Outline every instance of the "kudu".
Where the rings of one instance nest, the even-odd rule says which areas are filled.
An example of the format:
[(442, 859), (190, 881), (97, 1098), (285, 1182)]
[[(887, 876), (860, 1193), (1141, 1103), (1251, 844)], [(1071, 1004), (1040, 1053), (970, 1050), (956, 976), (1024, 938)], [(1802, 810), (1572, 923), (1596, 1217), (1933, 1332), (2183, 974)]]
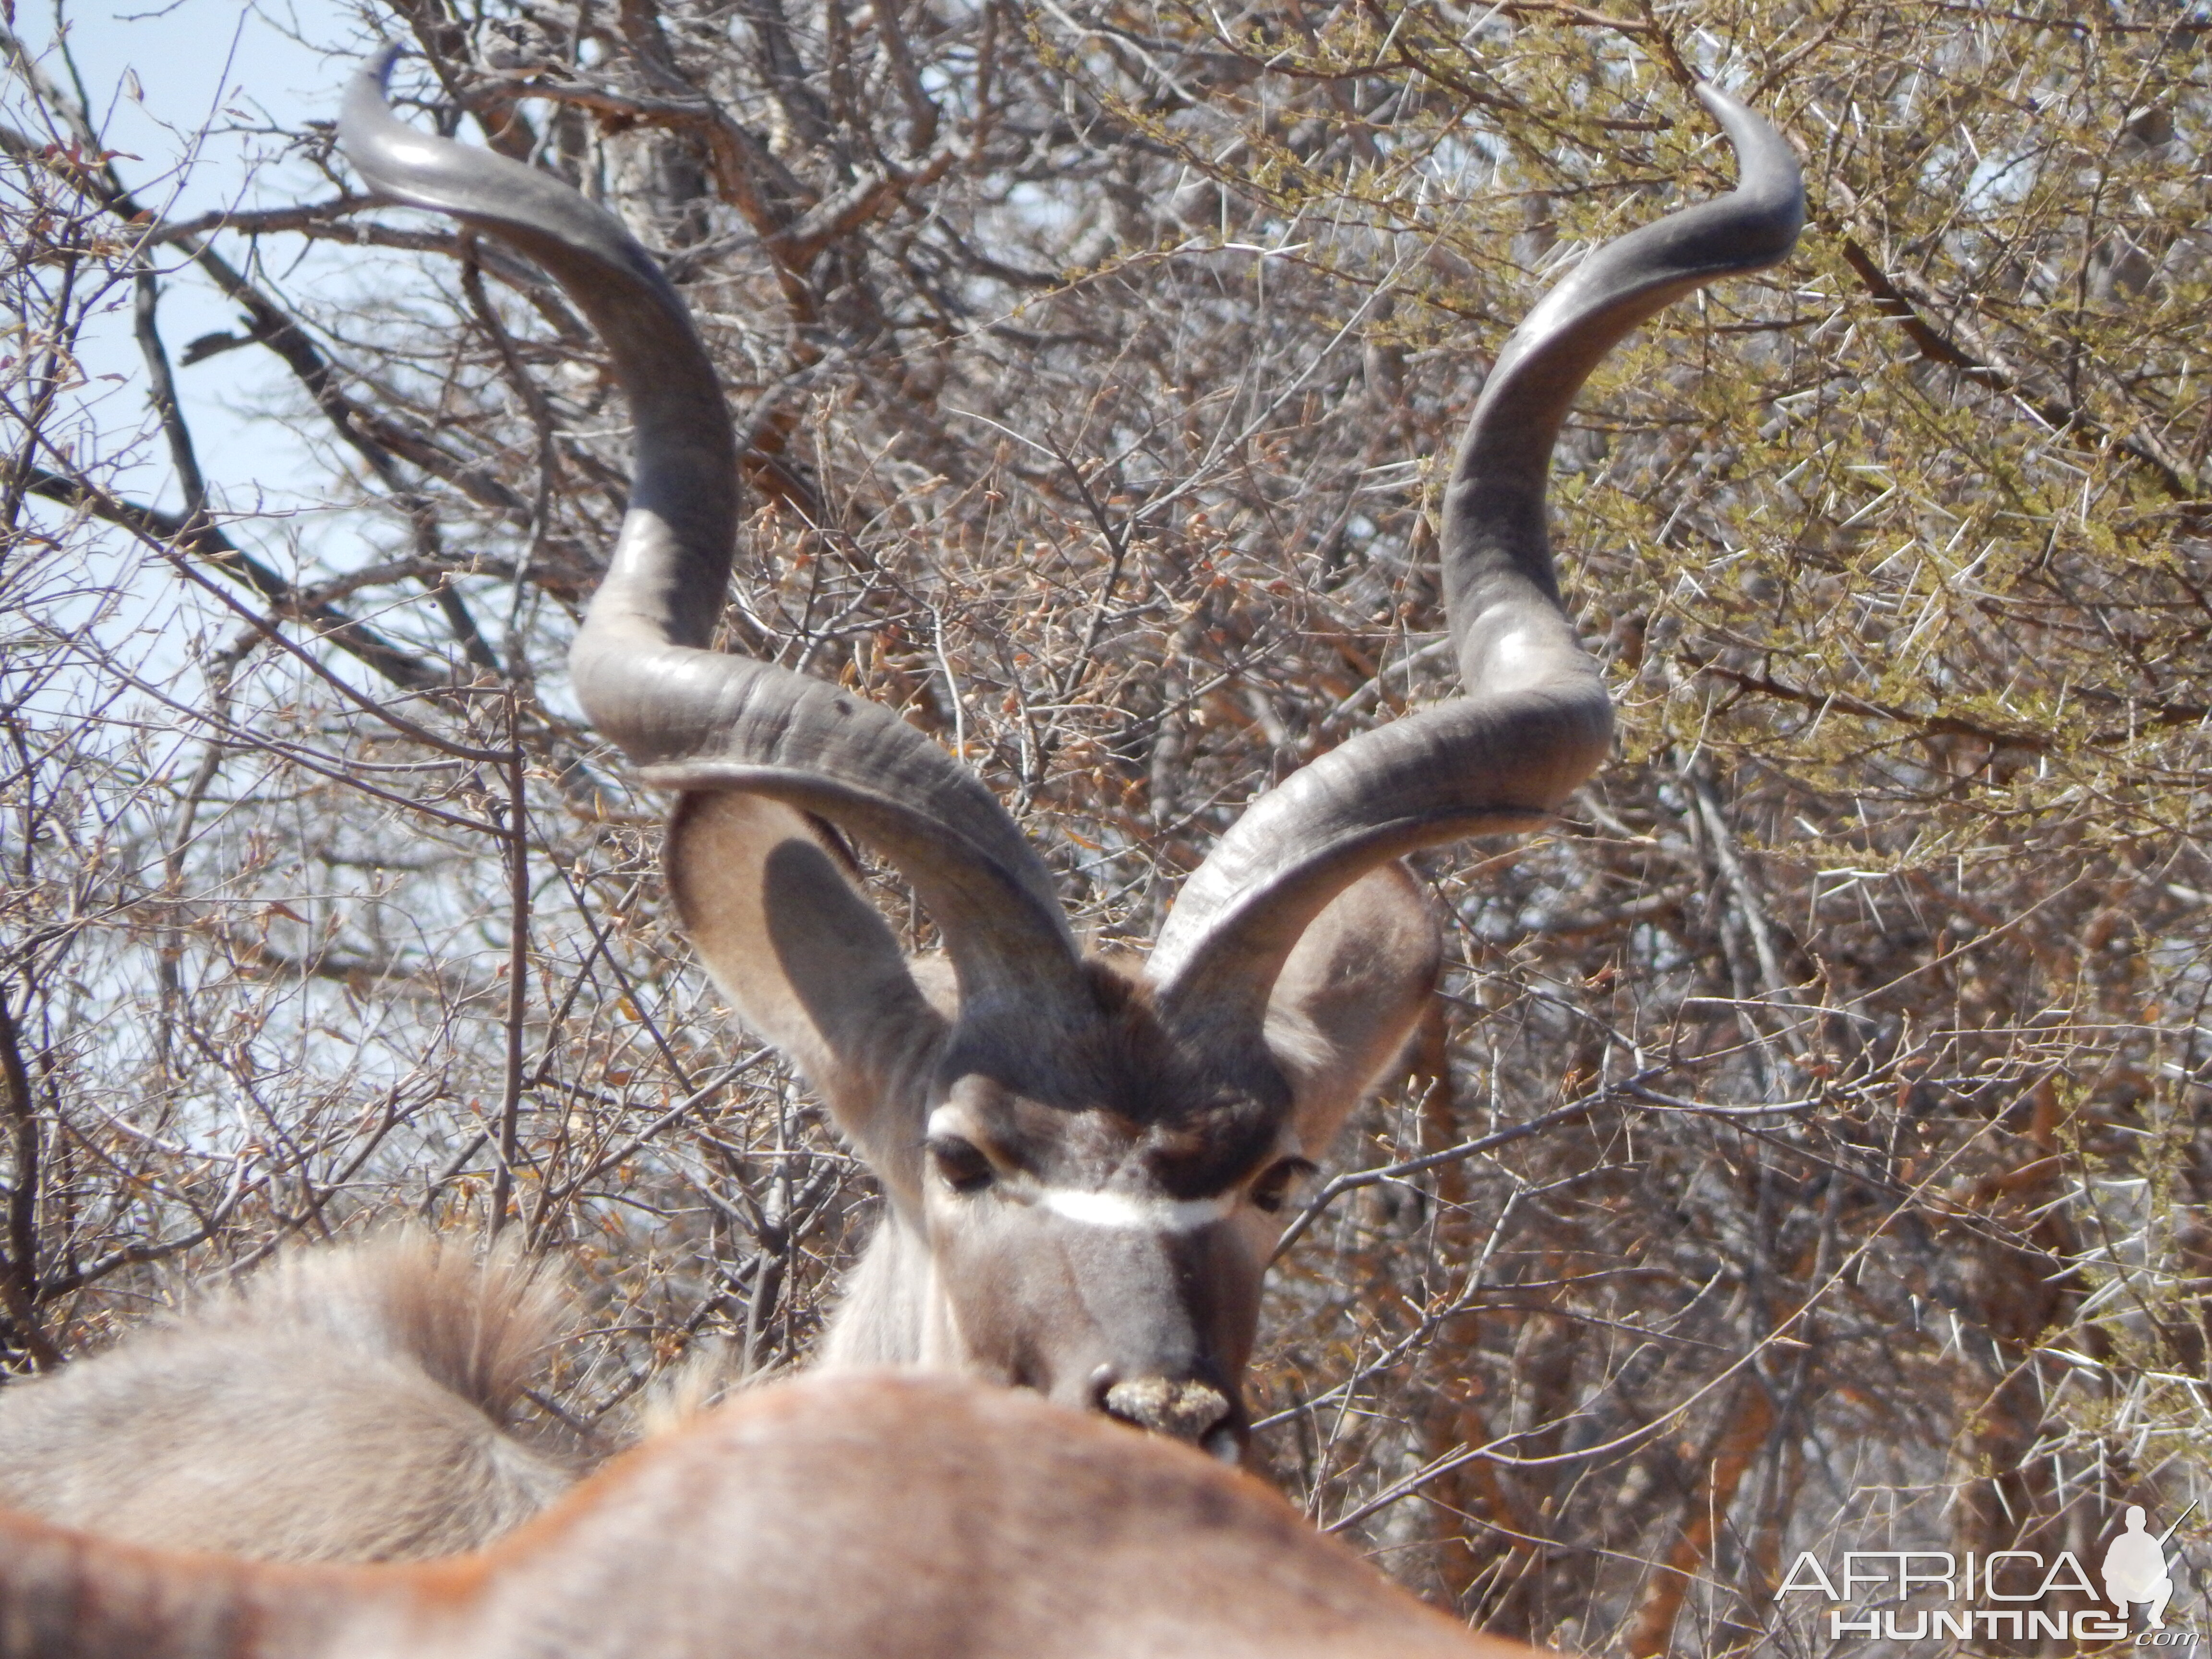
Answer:
[(756, 1391), (608, 1467), (556, 1509), (484, 1553), (426, 1565), (289, 1566), (123, 1546), (0, 1510), (0, 1659), (1540, 1659), (1534, 1650), (1468, 1632), (1388, 1583), (1340, 1545), (1316, 1534), (1269, 1489), (1188, 1449), (968, 1379), (880, 1371), (816, 1377)]
[[(1639, 321), (1708, 282), (1767, 266), (1791, 249), (1803, 212), (1797, 164), (1778, 132), (1726, 94), (1698, 89), (1739, 154), (1740, 187), (1601, 246), (1545, 296), (1498, 355), (1444, 495), (1442, 585), (1465, 694), (1343, 743), (1255, 802), (1188, 880), (1141, 969), (1086, 957), (1072, 935), (1045, 862), (981, 781), (895, 712), (780, 666), (707, 649), (725, 599), (737, 525), (738, 453), (718, 381), (678, 291), (617, 220), (544, 173), (410, 129), (385, 103), (390, 50), (349, 90), (339, 134), (363, 181), (385, 198), (444, 213), (527, 254), (566, 291), (602, 336), (635, 418), (635, 478), (622, 533), (569, 657), (579, 700), (647, 785), (678, 791), (666, 866), (684, 925), (745, 1024), (800, 1068), (886, 1188), (889, 1206), (824, 1345), (830, 1364), (924, 1363), (1018, 1385), (1237, 1454), (1246, 1430), (1239, 1387), (1285, 1195), (1402, 1046), (1437, 970), (1438, 928), (1400, 857), (1425, 847), (1541, 824), (1604, 758), (1613, 721), (1606, 686), (1564, 611), (1548, 549), (1545, 504), (1550, 453), (1571, 399), (1596, 362)], [(908, 962), (823, 824), (876, 848), (903, 874), (943, 935), (943, 964)]]
[(183, 1316), (135, 1332), (111, 1350), (0, 1389), (0, 1501), (66, 1525), (143, 1543), (222, 1549), (278, 1560), (422, 1559), (473, 1548), (508, 1531), (573, 1486), (582, 1462), (521, 1438), (511, 1422), (525, 1384), (564, 1323), (562, 1298), (549, 1279), (496, 1253), (483, 1263), (416, 1233), (346, 1247), (300, 1251), (266, 1267), (240, 1288), (197, 1293)]

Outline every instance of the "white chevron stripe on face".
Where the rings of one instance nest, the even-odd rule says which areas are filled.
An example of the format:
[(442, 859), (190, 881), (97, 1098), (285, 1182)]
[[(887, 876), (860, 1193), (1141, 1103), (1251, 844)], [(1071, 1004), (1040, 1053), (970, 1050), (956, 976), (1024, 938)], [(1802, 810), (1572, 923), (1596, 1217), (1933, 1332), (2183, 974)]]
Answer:
[(1059, 1215), (1085, 1224), (1120, 1230), (1180, 1232), (1194, 1231), (1227, 1218), (1235, 1206), (1234, 1194), (1225, 1194), (1199, 1200), (1182, 1200), (1099, 1191), (1050, 1188), (1042, 1190), (1038, 1200)]

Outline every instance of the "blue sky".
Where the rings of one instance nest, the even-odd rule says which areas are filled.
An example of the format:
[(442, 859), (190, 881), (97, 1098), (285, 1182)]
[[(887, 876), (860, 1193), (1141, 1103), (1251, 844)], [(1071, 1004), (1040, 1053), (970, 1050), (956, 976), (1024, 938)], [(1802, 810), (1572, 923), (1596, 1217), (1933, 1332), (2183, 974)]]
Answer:
[[(232, 0), (17, 1), (18, 35), (55, 80), (68, 87), (71, 77), (55, 45), (61, 25), (94, 121), (139, 199), (167, 217), (189, 216), (229, 205), (270, 206), (326, 196), (331, 188), (313, 167), (285, 155), (273, 131), (333, 113), (362, 36), (355, 13), (331, 0), (246, 11)], [(219, 498), (244, 509), (262, 496), (313, 498), (319, 467), (289, 424), (265, 413), (299, 401), (281, 364), (268, 352), (242, 349), (178, 371), (177, 380), (202, 461)], [(126, 308), (119, 305), (94, 324), (82, 351), (90, 416), (105, 432), (119, 435), (145, 424), (144, 374)], [(165, 283), (161, 328), (173, 359), (195, 337), (235, 327), (235, 312), (205, 280), (182, 266)], [(269, 280), (294, 296), (332, 276), (326, 262), (292, 264), (298, 244), (283, 238), (268, 244)], [(135, 496), (173, 505), (177, 496), (160, 447), (124, 481)], [(223, 251), (237, 264), (249, 252), (241, 239), (226, 238)]]

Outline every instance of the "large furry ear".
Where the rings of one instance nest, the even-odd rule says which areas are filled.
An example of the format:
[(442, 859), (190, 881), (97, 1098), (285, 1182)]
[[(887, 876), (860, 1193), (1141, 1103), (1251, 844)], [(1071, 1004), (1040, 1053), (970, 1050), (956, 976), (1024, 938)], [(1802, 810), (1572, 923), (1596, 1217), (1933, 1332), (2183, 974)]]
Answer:
[(1295, 1128), (1308, 1155), (1318, 1158), (1333, 1140), (1349, 1113), (1402, 1053), (1436, 982), (1441, 958), (1441, 936), (1426, 894), (1402, 864), (1393, 862), (1365, 876), (1338, 896), (1310, 924), (1285, 964), (1270, 995), (1264, 1034), (1270, 1054), (1292, 1089)]
[(732, 792), (684, 794), (670, 826), (665, 859), (672, 894), (690, 939), (749, 1030), (781, 1050), (823, 1095), (840, 1127), (880, 1176), (896, 1188), (921, 1138), (917, 1126), (893, 1122), (887, 1103), (921, 1097), (908, 1085), (916, 1067), (933, 1063), (946, 1024), (921, 993), (891, 929), (847, 874), (842, 854), (805, 815), (772, 800)]

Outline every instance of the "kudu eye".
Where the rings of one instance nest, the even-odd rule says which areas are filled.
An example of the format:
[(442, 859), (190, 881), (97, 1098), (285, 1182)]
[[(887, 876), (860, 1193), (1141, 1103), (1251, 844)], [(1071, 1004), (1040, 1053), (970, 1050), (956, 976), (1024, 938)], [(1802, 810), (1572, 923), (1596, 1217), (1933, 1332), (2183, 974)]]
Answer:
[(955, 1192), (965, 1194), (975, 1193), (992, 1184), (996, 1173), (988, 1156), (972, 1143), (957, 1136), (939, 1135), (929, 1137), (925, 1146), (940, 1176)]
[(1267, 1214), (1279, 1212), (1297, 1184), (1315, 1171), (1316, 1165), (1304, 1158), (1288, 1158), (1279, 1160), (1263, 1171), (1250, 1188), (1249, 1198), (1255, 1206)]

